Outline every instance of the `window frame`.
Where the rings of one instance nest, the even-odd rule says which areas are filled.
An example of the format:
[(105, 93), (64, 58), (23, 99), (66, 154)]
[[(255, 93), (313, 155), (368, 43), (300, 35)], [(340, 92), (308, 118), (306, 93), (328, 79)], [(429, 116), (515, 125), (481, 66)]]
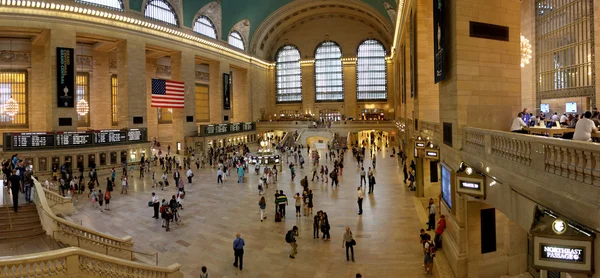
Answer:
[[(241, 34), (241, 33), (236, 30), (232, 30), (229, 34), (228, 37), (228, 41), (227, 41), (230, 46), (232, 46), (237, 49), (244, 51), (246, 50), (246, 44), (244, 40), (244, 38)], [(242, 45), (242, 48), (239, 47), (235, 45), (230, 42), (230, 38), (231, 38), (233, 34), (236, 34), (240, 37), (238, 38), (233, 37), (235, 38), (233, 39), (239, 39)]]
[[(195, 116), (195, 120), (197, 123), (210, 122), (210, 85), (196, 82), (195, 85), (195, 109), (196, 107)], [(207, 111), (207, 116), (206, 118), (202, 118), (198, 117), (198, 100), (199, 102), (198, 94), (203, 94), (196, 91), (198, 87), (206, 87), (207, 89), (207, 94), (206, 92), (207, 98), (207, 105), (206, 103)]]
[[(208, 16), (204, 15), (199, 15), (195, 20), (192, 29), (194, 33), (199, 34), (208, 38), (218, 40), (218, 34), (216, 26), (212, 20)], [(213, 31), (215, 35), (214, 39), (212, 36), (211, 36), (196, 30), (196, 25), (198, 24), (202, 25), (206, 27), (212, 28)], [(199, 21), (202, 19), (206, 19), (210, 25), (211, 26), (205, 26), (207, 25), (202, 22)]]
[(111, 122), (112, 126), (118, 126), (119, 122), (118, 103), (118, 78), (117, 74), (112, 74), (111, 77)]
[[(275, 96), (277, 104), (296, 103), (302, 103), (303, 98), (302, 85), (302, 67), (300, 63), (301, 58), (301, 54), (297, 46), (289, 44), (285, 44), (278, 49), (275, 55), (275, 80), (276, 84), (275, 89)], [(299, 71), (299, 74), (293, 74), (288, 76), (299, 76), (299, 81), (300, 87), (293, 87), (290, 89), (297, 89), (299, 88), (300, 92), (298, 93), (293, 93), (293, 95), (299, 95), (300, 97), (299, 99), (279, 101), (279, 95), (280, 97), (279, 89), (280, 91), (279, 84), (280, 84), (279, 79), (279, 62), (277, 62), (279, 57), (282, 52), (286, 47), (293, 47), (295, 51), (297, 51), (298, 55), (298, 59), (296, 62), (290, 61), (285, 63), (297, 63)], [(291, 88), (284, 88), (289, 89)], [(282, 94), (285, 95), (287, 94)]]
[[(369, 38), (362, 41), (357, 48), (356, 73), (356, 92), (357, 102), (388, 102), (388, 91), (387, 68), (388, 70), (386, 56), (387, 55), (387, 51), (384, 44), (380, 40)], [(366, 71), (361, 72), (383, 72), (384, 76), (383, 78), (385, 82), (383, 85), (384, 89), (385, 98), (359, 98), (359, 87), (360, 75), (361, 71), (359, 71), (359, 63), (361, 58), (379, 58), (381, 57), (374, 56), (360, 57), (359, 52), (360, 54), (360, 48), (369, 41), (373, 41), (377, 42), (379, 46), (383, 49), (383, 56), (380, 58), (383, 59), (383, 64), (384, 68), (383, 71), (372, 71), (374, 70)], [(374, 92), (370, 91), (365, 93), (372, 95)], [(380, 92), (375, 92), (376, 93)]]
[[(341, 48), (339, 44), (334, 41), (327, 40), (318, 44), (315, 49), (314, 58), (315, 63), (314, 64), (314, 70), (315, 102), (344, 102), (345, 97), (344, 92), (344, 83), (343, 64), (342, 60), (343, 53)], [(334, 60), (339, 59), (339, 66), (341, 77), (341, 99), (325, 99), (319, 100), (318, 97), (319, 94), (318, 89), (319, 87), (317, 83), (317, 61), (318, 63), (317, 55), (318, 49), (322, 47), (328, 43), (332, 43), (336, 46), (339, 51), (340, 57), (338, 58), (323, 58), (318, 60)], [(321, 74), (327, 75), (332, 73), (331, 72), (325, 72)], [(333, 93), (327, 92), (322, 94), (328, 95)], [(332, 86), (320, 86), (323, 87), (334, 87)], [(338, 92), (334, 92), (334, 94)]]
[(119, 2), (120, 6), (120, 8), (112, 7), (114, 6), (105, 5), (101, 3), (93, 2), (99, 0), (75, 0), (76, 4), (77, 3), (94, 6), (112, 10), (124, 12), (125, 11), (124, 6), (124, 2), (121, 0), (113, 0)]
[[(90, 73), (85, 71), (81, 71), (76, 73), (75, 88), (75, 108), (77, 108), (77, 104), (81, 99), (78, 90), (81, 85), (84, 89), (83, 98), (87, 102), (89, 107), (90, 107), (90, 111), (84, 116), (77, 114), (77, 127), (91, 127), (91, 109), (92, 105), (90, 100), (91, 96), (90, 89), (91, 88), (90, 83)], [(80, 76), (83, 76), (85, 80), (85, 84), (79, 84)]]
[[(9, 121), (0, 121), (0, 128), (6, 129), (23, 128), (29, 128), (28, 122), (29, 118), (28, 116), (29, 112), (29, 99), (28, 95), (29, 91), (29, 74), (27, 70), (4, 69), (0, 69), (0, 81), (2, 81), (2, 74), (22, 74), (24, 80), (22, 83), (24, 88), (23, 92), (18, 92), (15, 94), (21, 94), (24, 96), (21, 102), (19, 97), (14, 97), (12, 87), (10, 97), (3, 101), (2, 102), (2, 97), (0, 94), (0, 106), (2, 107), (2, 111), (6, 100), (7, 100), (11, 97), (16, 100), (19, 105), (19, 113), (13, 117), (6, 115), (12, 119)], [(14, 123), (16, 118), (21, 115), (23, 118), (24, 116), (24, 121), (20, 123)], [(0, 83), (1, 84), (14, 84), (18, 82), (13, 82), (11, 83)]]
[[(167, 124), (172, 124), (173, 122), (173, 108), (164, 108), (158, 107), (157, 110), (157, 118), (158, 124), (164, 125)], [(170, 115), (170, 118), (163, 118), (163, 110), (166, 109), (167, 109), (168, 113), (169, 114), (165, 113), (164, 114)], [(168, 110), (171, 109), (170, 111)]]
[[(177, 13), (169, 1), (165, 0), (148, 0), (144, 8), (144, 17), (152, 20), (172, 26), (180, 27), (179, 26), (179, 17)], [(154, 2), (158, 2), (163, 3), (167, 5), (174, 18), (175, 22), (176, 23), (172, 23), (152, 16), (147, 15), (148, 7)], [(160, 7), (156, 5), (153, 5), (153, 7), (164, 9), (163, 7)]]

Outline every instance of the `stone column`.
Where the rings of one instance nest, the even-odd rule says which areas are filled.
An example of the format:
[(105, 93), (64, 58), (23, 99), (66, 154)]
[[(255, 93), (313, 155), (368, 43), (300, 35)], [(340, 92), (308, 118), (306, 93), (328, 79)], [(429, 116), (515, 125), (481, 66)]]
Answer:
[(172, 132), (172, 139), (173, 147), (176, 148), (179, 142), (183, 151), (185, 148), (184, 136), (193, 136), (195, 131), (196, 131), (194, 122), (188, 123), (186, 121), (186, 116), (195, 116), (195, 59), (193, 53), (189, 52), (177, 52), (170, 55), (171, 61), (171, 78), (175, 81), (181, 81), (185, 83), (185, 109), (173, 109)]
[(248, 88), (249, 86), (248, 70), (239, 68), (232, 68), (233, 82), (233, 87), (231, 99), (233, 114), (232, 122), (245, 122), (250, 121), (252, 112), (253, 100), (250, 96)]
[(158, 115), (157, 108), (151, 106), (151, 80), (156, 77), (157, 65), (156, 59), (147, 58), (145, 64), (145, 76), (144, 76), (146, 84), (146, 100), (148, 104), (147, 107), (147, 119), (148, 137), (151, 141), (152, 138), (159, 138), (159, 134)]
[(112, 126), (111, 93), (111, 74), (109, 70), (109, 53), (102, 51), (93, 51), (93, 63), (94, 61), (90, 91), (90, 127), (96, 129), (108, 129)]
[[(47, 85), (49, 93), (49, 101), (46, 103), (51, 107), (47, 107), (47, 118), (51, 118), (51, 125), (49, 125), (52, 131), (76, 131), (78, 119), (76, 109), (76, 100), (73, 108), (59, 108), (57, 101), (57, 72), (56, 68), (57, 64), (57, 60), (56, 47), (72, 48), (75, 49), (76, 45), (76, 32), (72, 29), (52, 29), (48, 31), (50, 35), (48, 42), (46, 44), (46, 62), (49, 66), (49, 76)], [(72, 124), (71, 126), (59, 126), (59, 118), (71, 118)], [(73, 92), (73, 96), (75, 96), (75, 92)]]
[(250, 93), (248, 95), (249, 99), (251, 99), (252, 104), (251, 108), (250, 121), (255, 121), (260, 119), (261, 115), (261, 108), (263, 111), (267, 111), (267, 106), (271, 101), (273, 99), (268, 97), (270, 96), (267, 92), (270, 83), (273, 83), (274, 79), (268, 79), (267, 77), (269, 70), (261, 68), (257, 66), (252, 66), (250, 72), (250, 77), (248, 81), (250, 89)]
[[(29, 79), (29, 108), (29, 126), (31, 131), (51, 131), (53, 126), (53, 118), (50, 112), (52, 109), (52, 98), (56, 98), (55, 93), (51, 92), (49, 84), (54, 82), (50, 80), (51, 74), (49, 59), (47, 56), (51, 56), (49, 49), (46, 45), (47, 40), (43, 41), (40, 41), (39, 44), (32, 44), (31, 55), (31, 69)], [(40, 107), (40, 109), (30, 109), (36, 106)], [(35, 82), (31, 82), (31, 80), (35, 80)]]
[(229, 63), (222, 61), (212, 61), (209, 66), (210, 76), (210, 90), (209, 94), (210, 108), (210, 123), (223, 123), (223, 115), (225, 115), (223, 108), (223, 85), (222, 83), (223, 73), (229, 73)]
[[(118, 43), (117, 50), (118, 69), (119, 95), (119, 102), (118, 106), (119, 114), (119, 124), (121, 127), (136, 128), (140, 128), (147, 127), (148, 118), (147, 117), (147, 106), (146, 77), (144, 74), (146, 65), (145, 44), (141, 41), (134, 39), (128, 39)], [(144, 123), (138, 124), (133, 124), (134, 117), (142, 117)]]
[(316, 95), (315, 84), (315, 72), (314, 63), (308, 63), (304, 64), (301, 64), (302, 82), (302, 107), (300, 112), (301, 114), (308, 113), (312, 113), (318, 116), (320, 108), (318, 108), (320, 105), (316, 103), (315, 99)]
[[(521, 9), (520, 15), (521, 17), (521, 33), (527, 40), (528, 38), (532, 51), (532, 56), (529, 64), (526, 64), (521, 70), (521, 81), (522, 107), (527, 108), (531, 111), (536, 111), (537, 106), (536, 91), (536, 87), (535, 47), (535, 6), (534, 1), (522, 1), (520, 5)], [(595, 23), (599, 29), (600, 27), (600, 23)], [(598, 4), (594, 5), (598, 7)]]
[[(448, 60), (447, 79), (439, 83), (440, 116), (440, 122), (452, 124), (452, 145), (441, 144), (441, 160), (456, 169), (461, 161), (461, 152), (463, 140), (463, 128), (467, 126), (489, 129), (507, 130), (511, 120), (521, 108), (520, 34), (520, 1), (488, 1), (456, 0), (448, 2), (447, 12), (448, 20), (446, 39)], [(471, 241), (479, 229), (469, 230), (465, 227), (474, 223), (467, 221), (466, 216), (477, 212), (469, 212), (472, 208), (467, 206), (467, 198), (457, 196), (454, 203), (456, 214), (447, 216), (447, 226), (452, 226), (455, 231), (444, 238), (444, 244), (456, 247), (449, 248), (446, 256), (456, 277), (466, 277), (469, 270), (467, 255), (468, 249), (472, 248)], [(470, 21), (504, 26), (509, 28), (509, 37), (507, 41), (470, 37)], [(488, 260), (484, 262), (491, 267), (495, 264)]]
[(344, 110), (339, 112), (343, 113), (346, 118), (352, 117), (357, 120), (359, 111), (357, 111), (357, 82), (356, 63), (350, 63), (344, 64), (343, 62), (344, 93)]
[(416, 40), (417, 68), (417, 96), (415, 99), (415, 117), (420, 121), (439, 122), (439, 85), (434, 83), (434, 70), (433, 11), (432, 0), (418, 0), (416, 4), (417, 6), (416, 23)]

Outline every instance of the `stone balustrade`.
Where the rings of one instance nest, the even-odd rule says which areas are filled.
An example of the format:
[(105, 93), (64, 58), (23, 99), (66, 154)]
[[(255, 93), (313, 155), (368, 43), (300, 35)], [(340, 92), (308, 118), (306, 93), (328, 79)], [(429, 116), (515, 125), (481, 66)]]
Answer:
[(180, 271), (180, 264), (174, 264), (167, 267), (163, 267), (153, 266), (121, 259), (93, 252), (79, 248), (71, 247), (57, 250), (18, 256), (4, 257), (0, 262), (0, 277), (13, 278), (44, 277), (123, 277), (180, 278), (184, 276)]
[(62, 243), (72, 246), (76, 246), (88, 250), (125, 259), (134, 260), (133, 242), (130, 236), (120, 238), (104, 234), (99, 232), (68, 221), (59, 217), (58, 218), (48, 204), (47, 194), (53, 198), (58, 198), (50, 193), (55, 193), (44, 188), (38, 180), (34, 179), (35, 200), (42, 225), (47, 234), (53, 237), (53, 239)]

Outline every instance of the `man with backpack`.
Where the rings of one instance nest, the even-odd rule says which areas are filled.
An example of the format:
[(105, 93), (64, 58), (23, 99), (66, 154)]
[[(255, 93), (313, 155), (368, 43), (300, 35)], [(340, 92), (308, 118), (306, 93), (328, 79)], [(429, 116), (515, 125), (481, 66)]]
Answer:
[(433, 262), (433, 259), (435, 256), (436, 247), (433, 241), (431, 241), (431, 237), (427, 234), (425, 243), (424, 244), (424, 265), (426, 273), (427, 274), (431, 274)]
[(285, 239), (287, 243), (291, 246), (291, 249), (289, 257), (293, 259), (294, 259), (296, 254), (297, 254), (297, 248), (296, 237), (299, 236), (298, 229), (298, 228), (299, 227), (295, 226), (293, 228), (286, 233)]

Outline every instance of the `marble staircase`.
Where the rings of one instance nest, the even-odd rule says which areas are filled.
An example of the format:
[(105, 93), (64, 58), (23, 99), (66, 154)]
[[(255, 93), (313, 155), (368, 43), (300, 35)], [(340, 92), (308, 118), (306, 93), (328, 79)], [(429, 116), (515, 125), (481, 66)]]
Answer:
[(34, 203), (19, 206), (18, 213), (15, 213), (12, 208), (4, 206), (0, 208), (0, 241), (15, 239), (21, 239), (39, 236), (45, 234), (41, 224), (37, 209)]

